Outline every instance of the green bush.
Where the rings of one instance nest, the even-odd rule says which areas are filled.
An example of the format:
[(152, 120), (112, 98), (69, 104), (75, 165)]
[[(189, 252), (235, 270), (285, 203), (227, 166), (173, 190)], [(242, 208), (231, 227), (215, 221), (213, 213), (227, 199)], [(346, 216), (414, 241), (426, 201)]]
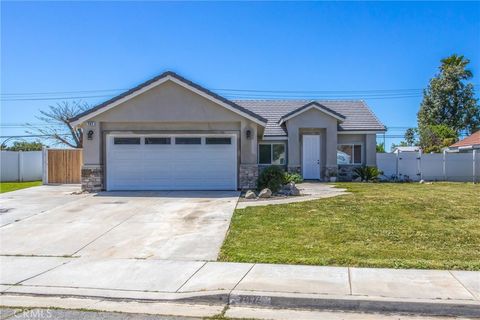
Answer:
[(284, 177), (284, 184), (289, 184), (287, 183), (293, 182), (297, 184), (303, 182), (303, 178), (300, 174), (296, 173), (293, 173), (285, 172)]
[(284, 182), (284, 171), (281, 167), (275, 166), (269, 166), (261, 171), (258, 180), (258, 189), (260, 190), (265, 188), (269, 188), (273, 192), (278, 192), (281, 188)]
[(378, 181), (379, 176), (383, 174), (383, 172), (376, 167), (363, 166), (355, 169), (354, 172), (360, 177), (362, 181)]

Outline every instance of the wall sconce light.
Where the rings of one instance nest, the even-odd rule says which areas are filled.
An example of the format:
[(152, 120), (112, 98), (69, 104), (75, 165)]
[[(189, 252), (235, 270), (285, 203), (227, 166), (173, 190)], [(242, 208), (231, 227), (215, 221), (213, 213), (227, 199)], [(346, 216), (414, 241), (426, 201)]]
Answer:
[(251, 139), (252, 134), (250, 129), (247, 129), (246, 132), (246, 137), (247, 139)]
[(94, 131), (93, 130), (89, 130), (87, 133), (87, 138), (88, 140), (92, 140), (93, 138)]

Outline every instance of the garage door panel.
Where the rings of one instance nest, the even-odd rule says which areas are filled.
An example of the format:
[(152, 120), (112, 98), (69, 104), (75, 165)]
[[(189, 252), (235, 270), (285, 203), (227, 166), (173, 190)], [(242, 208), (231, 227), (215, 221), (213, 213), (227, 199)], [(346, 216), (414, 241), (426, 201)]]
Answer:
[[(175, 138), (171, 137), (171, 144), (144, 144), (145, 139), (141, 139), (141, 145), (113, 145), (113, 137), (109, 138), (107, 156), (107, 190), (235, 190), (237, 185), (236, 177), (237, 167), (236, 161), (237, 157), (236, 140), (231, 137), (231, 144), (211, 145), (205, 144), (205, 138), (201, 137), (202, 144), (175, 144)], [(140, 134), (135, 137), (145, 137)]]

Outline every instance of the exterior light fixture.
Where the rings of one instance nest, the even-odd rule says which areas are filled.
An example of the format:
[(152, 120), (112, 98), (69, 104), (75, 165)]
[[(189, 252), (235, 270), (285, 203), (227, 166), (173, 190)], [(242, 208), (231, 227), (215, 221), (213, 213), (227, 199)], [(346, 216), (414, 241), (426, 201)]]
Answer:
[(251, 139), (252, 134), (250, 129), (247, 129), (246, 132), (246, 137), (247, 139)]

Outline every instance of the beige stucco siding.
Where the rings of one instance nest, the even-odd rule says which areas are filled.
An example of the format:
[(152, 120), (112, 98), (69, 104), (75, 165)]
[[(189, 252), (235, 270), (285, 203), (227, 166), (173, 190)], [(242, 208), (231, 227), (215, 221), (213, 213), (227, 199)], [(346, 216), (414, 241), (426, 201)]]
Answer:
[[(90, 129), (95, 131), (94, 138), (90, 140), (84, 139), (84, 165), (91, 165), (104, 164), (104, 137), (107, 132), (117, 131), (146, 133), (165, 132), (178, 133), (182, 132), (201, 133), (213, 132), (220, 133), (236, 133), (240, 141), (240, 162), (246, 164), (255, 164), (257, 160), (256, 152), (257, 144), (257, 125), (244, 117), (217, 104), (173, 82), (168, 81), (88, 120), (96, 123), (92, 128), (85, 123), (85, 135)], [(251, 139), (245, 139), (247, 129), (252, 131)]]
[(318, 132), (321, 136), (321, 166), (324, 167), (336, 166), (337, 127), (337, 119), (315, 109), (310, 109), (287, 121), (286, 125), (288, 132), (288, 166), (301, 166), (302, 164), (301, 154), (302, 134), (309, 132), (314, 133)]

